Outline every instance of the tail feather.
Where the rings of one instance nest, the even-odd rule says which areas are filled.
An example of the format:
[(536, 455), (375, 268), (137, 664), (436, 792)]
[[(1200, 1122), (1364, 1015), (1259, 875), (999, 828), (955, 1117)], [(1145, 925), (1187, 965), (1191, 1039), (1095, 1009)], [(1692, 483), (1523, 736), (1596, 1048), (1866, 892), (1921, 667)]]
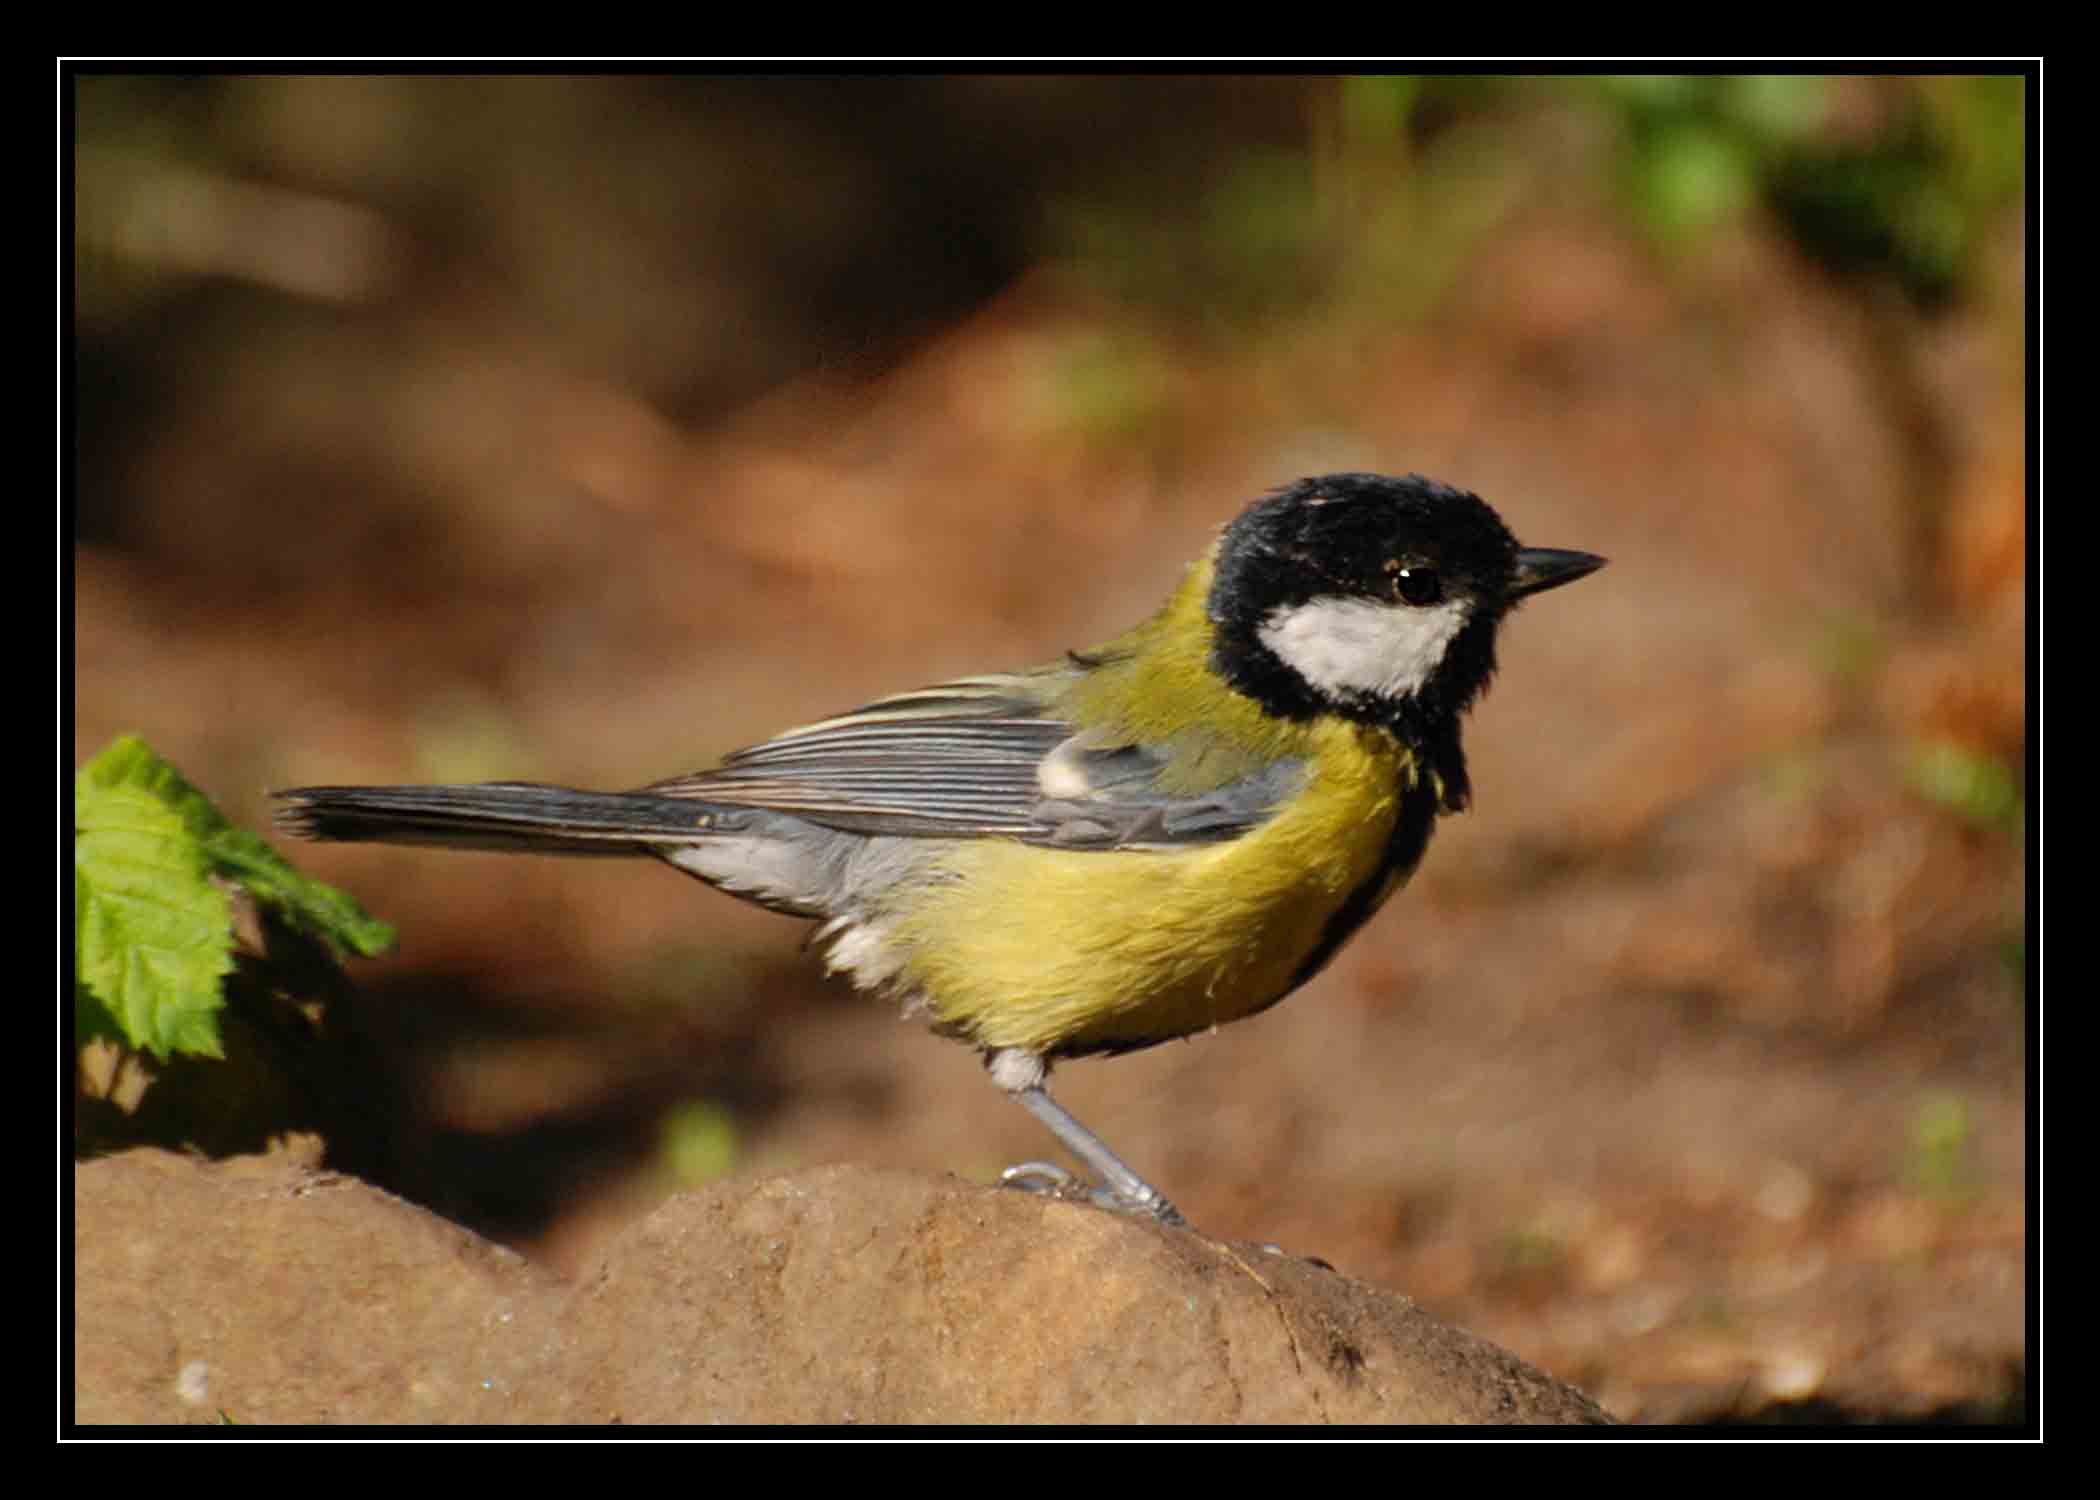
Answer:
[(493, 783), (451, 786), (309, 787), (277, 792), (276, 826), (290, 835), (320, 841), (373, 841), (515, 852), (623, 856), (641, 855), (731, 829), (738, 813), (691, 800), (646, 793), (598, 793), (530, 783)]

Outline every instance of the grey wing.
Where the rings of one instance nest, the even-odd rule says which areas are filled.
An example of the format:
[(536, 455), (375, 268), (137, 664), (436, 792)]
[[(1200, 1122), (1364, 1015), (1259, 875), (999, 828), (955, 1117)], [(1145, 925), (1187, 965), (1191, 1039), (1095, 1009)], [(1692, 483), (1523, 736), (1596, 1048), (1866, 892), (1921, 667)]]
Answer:
[(1166, 757), (1142, 746), (1101, 744), (1045, 707), (1039, 677), (977, 677), (890, 698), (731, 754), (719, 768), (650, 786), (649, 793), (785, 813), (817, 825), (851, 833), (911, 838), (1010, 837), (1033, 843), (1083, 849), (1170, 847), (1232, 838), (1258, 824), (1303, 781), (1303, 763), (1290, 759), (1198, 795), (1162, 792), (1157, 785)]

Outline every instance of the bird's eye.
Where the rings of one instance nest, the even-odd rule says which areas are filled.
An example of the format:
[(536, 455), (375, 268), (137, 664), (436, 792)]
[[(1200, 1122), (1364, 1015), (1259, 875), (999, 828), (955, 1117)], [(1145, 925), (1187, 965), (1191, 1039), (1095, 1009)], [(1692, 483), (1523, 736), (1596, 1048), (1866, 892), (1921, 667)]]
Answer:
[(1436, 603), (1444, 596), (1440, 574), (1433, 568), (1416, 566), (1399, 568), (1393, 572), (1392, 582), (1395, 593), (1403, 601), (1414, 606), (1424, 606)]

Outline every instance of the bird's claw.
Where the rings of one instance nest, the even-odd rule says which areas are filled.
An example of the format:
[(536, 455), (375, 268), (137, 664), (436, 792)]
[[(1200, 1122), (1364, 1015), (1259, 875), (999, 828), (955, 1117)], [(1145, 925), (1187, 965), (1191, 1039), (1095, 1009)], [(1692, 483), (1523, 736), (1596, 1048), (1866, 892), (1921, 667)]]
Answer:
[(1000, 1185), (1046, 1196), (1067, 1197), (1084, 1190), (1074, 1174), (1054, 1164), (1041, 1161), (1027, 1161), (1008, 1167), (1000, 1175)]
[(1001, 1172), (1000, 1185), (1066, 1201), (1085, 1202), (1098, 1208), (1132, 1217), (1153, 1219), (1171, 1225), (1181, 1226), (1187, 1223), (1181, 1214), (1162, 1198), (1151, 1201), (1135, 1200), (1118, 1194), (1110, 1187), (1091, 1184), (1056, 1164), (1030, 1160), (1010, 1167)]

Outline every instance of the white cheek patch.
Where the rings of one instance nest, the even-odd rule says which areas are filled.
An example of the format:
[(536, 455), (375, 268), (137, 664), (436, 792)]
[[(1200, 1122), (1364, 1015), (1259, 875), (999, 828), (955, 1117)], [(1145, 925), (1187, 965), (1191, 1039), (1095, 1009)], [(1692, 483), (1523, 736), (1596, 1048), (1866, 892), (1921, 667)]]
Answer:
[(1471, 600), (1456, 596), (1427, 607), (1328, 597), (1273, 611), (1257, 632), (1264, 645), (1312, 686), (1330, 694), (1352, 694), (1396, 699), (1419, 691), (1440, 664), (1449, 645), (1471, 617)]

